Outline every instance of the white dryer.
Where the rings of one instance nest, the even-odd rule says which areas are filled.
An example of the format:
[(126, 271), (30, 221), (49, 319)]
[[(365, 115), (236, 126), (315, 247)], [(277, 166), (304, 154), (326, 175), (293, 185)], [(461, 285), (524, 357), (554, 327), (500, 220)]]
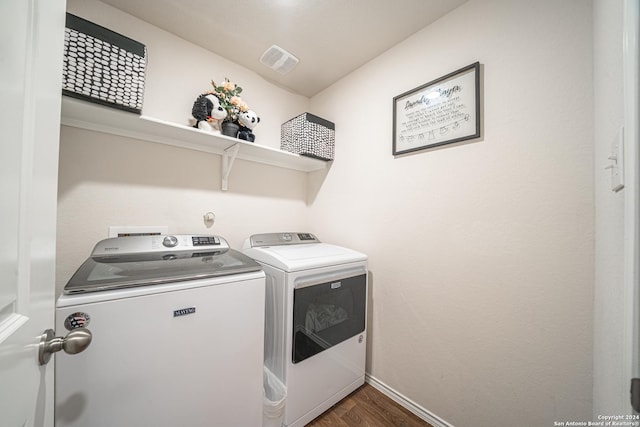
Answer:
[(56, 328), (59, 336), (65, 331), (84, 326), (92, 332), (93, 340), (85, 351), (72, 357), (57, 358), (55, 370), (56, 380), (56, 427), (211, 426), (260, 426), (262, 422), (263, 395), (264, 275), (258, 263), (232, 248), (219, 236), (178, 235), (173, 236), (139, 236), (107, 239), (98, 243), (91, 255), (69, 281), (57, 303)]
[(366, 347), (367, 289), (367, 256), (356, 251), (320, 242), (312, 233), (270, 233), (251, 236), (243, 245), (243, 252), (260, 263), (266, 275), (265, 364), (287, 387), (284, 422), (286, 427), (299, 427), (305, 425), (364, 383)]

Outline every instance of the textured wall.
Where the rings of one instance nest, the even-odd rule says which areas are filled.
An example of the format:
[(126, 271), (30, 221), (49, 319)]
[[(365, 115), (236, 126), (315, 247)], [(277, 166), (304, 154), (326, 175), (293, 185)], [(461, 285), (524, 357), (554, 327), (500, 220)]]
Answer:
[[(592, 12), (591, 1), (555, 1), (471, 0), (312, 99), (312, 111), (321, 116), (345, 117), (336, 124), (336, 159), (329, 173), (314, 173), (309, 185), (310, 221), (320, 235), (369, 254), (371, 275), (370, 349), (367, 369), (371, 375), (455, 426), (545, 426), (557, 421), (591, 419), (594, 223), (593, 176)], [(481, 141), (442, 148), (396, 158), (391, 155), (392, 97), (476, 61), (483, 65), (484, 132)]]

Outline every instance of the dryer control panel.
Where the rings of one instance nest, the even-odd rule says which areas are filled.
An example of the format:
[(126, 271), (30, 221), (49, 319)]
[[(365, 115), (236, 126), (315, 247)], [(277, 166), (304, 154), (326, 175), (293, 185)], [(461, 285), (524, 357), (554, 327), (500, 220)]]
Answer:
[(320, 243), (320, 241), (317, 237), (310, 233), (304, 232), (283, 232), (281, 233), (269, 233), (252, 235), (249, 239), (250, 247), (273, 246), (280, 245), (316, 243)]

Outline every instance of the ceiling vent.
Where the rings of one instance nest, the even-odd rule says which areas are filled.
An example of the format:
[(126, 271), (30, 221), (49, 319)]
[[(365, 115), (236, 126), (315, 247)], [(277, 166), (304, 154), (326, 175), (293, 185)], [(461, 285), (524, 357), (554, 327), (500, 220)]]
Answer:
[(265, 65), (283, 75), (291, 71), (298, 63), (300, 60), (290, 53), (278, 46), (273, 45), (265, 51), (260, 59), (260, 62)]

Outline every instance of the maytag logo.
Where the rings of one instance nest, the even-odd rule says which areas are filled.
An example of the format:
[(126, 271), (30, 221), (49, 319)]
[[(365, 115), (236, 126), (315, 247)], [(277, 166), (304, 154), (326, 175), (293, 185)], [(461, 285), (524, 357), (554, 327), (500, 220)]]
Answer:
[(189, 308), (177, 309), (179, 310), (174, 310), (173, 315), (174, 317), (178, 317), (188, 315), (197, 313), (196, 312), (196, 308), (194, 307), (187, 307)]
[(341, 287), (341, 282), (333, 282), (335, 283), (331, 283), (331, 289), (336, 289)]

